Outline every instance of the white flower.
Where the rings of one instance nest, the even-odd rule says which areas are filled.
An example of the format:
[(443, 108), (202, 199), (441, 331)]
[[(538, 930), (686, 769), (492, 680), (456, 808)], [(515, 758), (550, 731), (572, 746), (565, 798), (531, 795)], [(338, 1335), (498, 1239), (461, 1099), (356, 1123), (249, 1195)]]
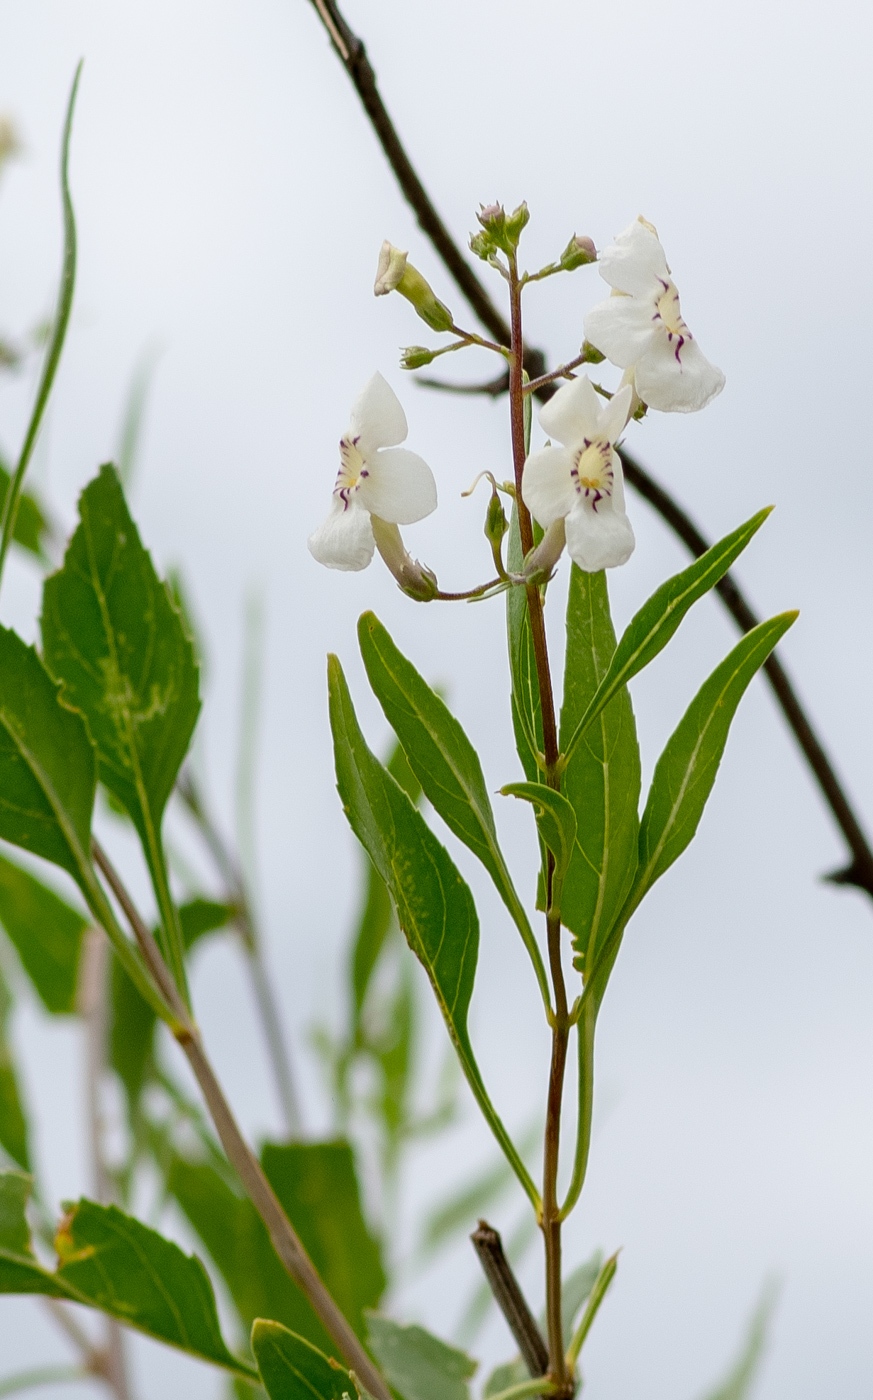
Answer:
[(392, 245), (389, 241), (384, 240), (380, 251), (376, 277), (374, 285), (374, 295), (379, 296), (386, 295), (397, 288), (407, 267), (408, 254)]
[(323, 524), (309, 537), (308, 548), (317, 561), (331, 568), (356, 571), (367, 567), (377, 546), (396, 554), (399, 535), (396, 525), (413, 523), (432, 513), (438, 502), (433, 472), (420, 456), (397, 446), (408, 434), (407, 422), (402, 406), (385, 379), (378, 372), (373, 375), (353, 405), (348, 433), (340, 440), (340, 463), (330, 510)]
[(565, 538), (571, 558), (587, 573), (626, 563), (635, 546), (634, 534), (625, 510), (622, 466), (613, 446), (626, 424), (632, 400), (632, 388), (627, 384), (607, 402), (600, 398), (586, 376), (563, 385), (541, 411), (538, 419), (545, 432), (563, 446), (548, 446), (530, 455), (525, 463), (522, 481), (522, 498), (547, 535), (537, 551), (549, 569), (555, 562)]
[(682, 316), (679, 296), (655, 229), (640, 217), (619, 235), (613, 244), (602, 252), (599, 262), (600, 273), (613, 289), (611, 297), (593, 307), (584, 318), (585, 337), (614, 364), (626, 370), (626, 382), (633, 382), (640, 399), (656, 410), (689, 412), (701, 409), (724, 388), (724, 374), (705, 359)]

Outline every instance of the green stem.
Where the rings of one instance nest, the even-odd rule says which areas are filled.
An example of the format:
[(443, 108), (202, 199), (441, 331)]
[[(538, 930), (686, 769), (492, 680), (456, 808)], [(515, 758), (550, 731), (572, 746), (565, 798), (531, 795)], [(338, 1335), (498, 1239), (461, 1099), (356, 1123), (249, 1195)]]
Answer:
[(178, 912), (170, 890), (166, 859), (160, 834), (153, 829), (149, 815), (148, 828), (149, 841), (145, 844), (145, 852), (159, 911), (162, 951), (185, 1004), (190, 1009), (190, 997), (184, 960), (184, 946)]
[(77, 247), (75, 219), (68, 183), (68, 163), (73, 114), (82, 66), (81, 60), (75, 74), (67, 108), (62, 144), (61, 165), (61, 188), (64, 228), (64, 244), (61, 283), (52, 333), (34, 406), (20, 455), (6, 494), (0, 519), (0, 581), (15, 527), (25, 474), (31, 459), (62, 352), (72, 305), (75, 284)]

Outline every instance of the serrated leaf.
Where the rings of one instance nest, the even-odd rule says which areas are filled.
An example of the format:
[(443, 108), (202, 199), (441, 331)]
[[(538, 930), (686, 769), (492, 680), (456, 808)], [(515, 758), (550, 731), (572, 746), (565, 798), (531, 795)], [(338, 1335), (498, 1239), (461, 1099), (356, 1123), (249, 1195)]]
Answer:
[(691, 565), (661, 585), (631, 620), (616, 649), (607, 671), (572, 735), (562, 747), (565, 757), (570, 757), (590, 724), (616, 693), (657, 656), (674, 634), (691, 606), (717, 584), (750, 541), (770, 513), (771, 508), (765, 508), (713, 546)]
[[(562, 892), (561, 918), (572, 933), (577, 965), (583, 968), (610, 930), (630, 890), (637, 864), (638, 810), (641, 778), (640, 759), (631, 700), (627, 688), (622, 686), (589, 726), (561, 778), (561, 790), (576, 812), (577, 824), (575, 847)], [(566, 619), (566, 654), (559, 744), (564, 750), (607, 673), (616, 649), (605, 572), (586, 573), (572, 564)]]
[(369, 1346), (391, 1386), (405, 1400), (469, 1400), (469, 1381), (477, 1369), (477, 1363), (464, 1352), (450, 1346), (417, 1325), (404, 1326), (378, 1314), (369, 1314), (367, 1321)]
[(165, 584), (160, 581), (127, 508), (116, 471), (107, 464), (80, 495), (80, 523), (66, 552), (63, 568), (46, 581), (43, 598), (42, 631), (46, 664), (64, 685), (65, 697), (84, 714), (99, 755), (100, 778), (127, 809), (145, 845), (150, 847), (192, 735), (199, 710), (198, 673), (192, 644)]
[(103, 1206), (81, 1199), (62, 1221), (55, 1243), (60, 1260), (56, 1278), (72, 1296), (87, 1302), (154, 1337), (219, 1366), (250, 1376), (255, 1373), (231, 1354), (222, 1338), (212, 1286), (200, 1260), (113, 1206)]
[(35, 651), (10, 630), (0, 628), (0, 837), (66, 869), (84, 889), (90, 844), (90, 828), (96, 781), (95, 754), (82, 716), (61, 703), (58, 687), (45, 669)]
[(356, 1397), (358, 1393), (349, 1372), (303, 1338), (274, 1321), (257, 1320), (252, 1330), (251, 1343), (264, 1385), (271, 1400), (343, 1400), (343, 1396)]
[[(262, 1156), (264, 1168), (282, 1205), (331, 1294), (359, 1335), (364, 1336), (363, 1308), (377, 1305), (386, 1285), (380, 1253), (363, 1220), (351, 1148), (343, 1142), (266, 1146)], [(308, 1301), (278, 1260), (264, 1225), (250, 1201), (230, 1187), (211, 1166), (176, 1156), (168, 1169), (167, 1184), (224, 1279), (245, 1329), (266, 1313), (315, 1344), (331, 1350), (332, 1342)]]
[(0, 971), (0, 1144), (12, 1160), (26, 1172), (30, 1169), (27, 1122), (9, 1035), (9, 1023), (12, 1006), (12, 995)]
[(73, 1207), (61, 1223), (56, 1242), (60, 1264), (54, 1274), (43, 1267), (32, 1252), (25, 1210), (31, 1187), (31, 1178), (15, 1171), (0, 1173), (0, 1293), (36, 1293), (73, 1300), (96, 1308), (157, 1339), (238, 1374), (257, 1380), (257, 1372), (231, 1354), (222, 1339), (212, 1287), (200, 1261), (120, 1210), (83, 1200)]
[[(525, 589), (518, 586), (508, 589), (506, 596), (507, 634), (511, 683), (511, 711), (517, 751), (527, 780), (535, 783), (540, 775), (536, 755), (543, 752), (542, 713), (527, 599)], [(508, 539), (508, 568), (510, 572), (519, 573), (524, 565), (520, 540), (517, 507), (513, 502)], [(535, 544), (540, 533), (535, 525)]]
[(498, 841), (493, 813), (479, 758), (458, 720), (398, 648), (373, 613), (364, 613), (358, 623), (359, 644), (370, 684), (402, 746), (409, 763), (429, 801), (454, 834), (476, 855), (485, 867), (515, 922), (525, 919)]
[(734, 715), (748, 684), (798, 615), (793, 611), (763, 622), (745, 636), (705, 682), (672, 735), (656, 765), (640, 828), (640, 862), (634, 889), (635, 903), (683, 852), (693, 838), (714, 783)]
[(46, 1009), (52, 1014), (67, 1014), (75, 1011), (79, 959), (83, 934), (89, 920), (28, 872), (0, 855), (0, 922), (15, 947), (24, 969)]
[(467, 1024), (478, 953), (478, 919), (471, 893), (448, 855), (402, 790), (367, 746), (356, 718), (342, 669), (336, 656), (328, 659), (330, 720), (333, 736), (338, 789), (349, 822), (392, 895), (400, 924), (414, 953), (425, 967), (464, 1072), (482, 1110), (532, 1200), (538, 1201), (537, 1191), (496, 1114), (486, 1092), (472, 1051)]

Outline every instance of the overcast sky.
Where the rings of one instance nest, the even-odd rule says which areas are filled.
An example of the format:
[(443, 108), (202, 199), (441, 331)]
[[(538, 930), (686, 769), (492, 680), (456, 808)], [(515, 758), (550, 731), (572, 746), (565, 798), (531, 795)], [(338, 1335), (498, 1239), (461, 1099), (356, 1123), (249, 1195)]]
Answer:
[[(407, 249), (460, 318), (471, 319), (414, 224), (311, 6), (303, 0), (0, 0), (0, 109), (15, 117), (25, 147), (0, 184), (0, 333), (20, 335), (52, 309), (59, 263), (58, 145), (74, 64), (85, 57), (70, 169), (80, 237), (79, 280), (68, 344), (33, 476), (71, 527), (77, 493), (117, 445), (126, 392), (143, 354), (159, 353), (131, 504), (161, 568), (181, 563), (209, 658), (201, 747), (218, 805), (231, 822), (244, 597), (257, 590), (266, 604), (268, 655), (258, 792), (259, 879), (272, 965), (298, 1056), (311, 1132), (328, 1128), (307, 1029), (336, 1014), (341, 954), (360, 866), (334, 790), (325, 701), (324, 653), (340, 653), (373, 746), (387, 737), (356, 657), (355, 619), (372, 606), (426, 675), (445, 686), (496, 788), (517, 774), (508, 717), (502, 605), (423, 609), (402, 598), (379, 563), (363, 575), (328, 574), (308, 556), (304, 539), (326, 510), (351, 400), (376, 367), (404, 398), (413, 448), (435, 468), (442, 508), (407, 537), (449, 588), (483, 577), (482, 499), (459, 497), (481, 468), (509, 475), (506, 404), (431, 397), (397, 369), (398, 346), (427, 338), (405, 302), (371, 296), (382, 238)], [(873, 479), (867, 429), (873, 288), (871, 8), (853, 0), (593, 5), (582, 0), (348, 1), (401, 131), (452, 231), (464, 241), (480, 201), (530, 202), (526, 262), (549, 261), (576, 231), (603, 245), (640, 212), (658, 226), (695, 335), (728, 378), (723, 396), (693, 418), (651, 414), (627, 442), (715, 537), (771, 502), (777, 507), (738, 571), (761, 612), (802, 609), (781, 651), (863, 816), (873, 826), (870, 712)], [(694, 1400), (725, 1366), (768, 1274), (783, 1286), (760, 1398), (869, 1397), (873, 1358), (873, 909), (866, 897), (819, 882), (846, 854), (764, 686), (756, 682), (742, 706), (699, 838), (631, 925), (602, 1015), (598, 1046), (598, 1116), (589, 1186), (567, 1234), (568, 1265), (598, 1246), (623, 1249), (618, 1278), (586, 1349), (589, 1394), (606, 1400)], [(458, 861), (477, 893), (484, 929), (473, 1028), (486, 1078), (513, 1128), (523, 1127), (544, 1097), (547, 1049), (526, 964), (497, 901), (465, 853)], [(39, 1157), (56, 1200), (87, 1190), (77, 1038), (25, 1007), (17, 1023), (31, 1099), (40, 1106)], [(204, 1032), (245, 1126), (254, 1137), (278, 1131), (278, 1114), (233, 954), (217, 946), (199, 961), (195, 991)], [(646, 778), (688, 699), (734, 638), (715, 601), (704, 602), (633, 692)], [(583, 313), (605, 290), (594, 268), (530, 293), (528, 330), (556, 362), (578, 349)], [(609, 582), (619, 623), (686, 557), (660, 522), (629, 492), (638, 552)], [(439, 1271), (398, 1296), (397, 1315), (450, 1335), (475, 1265), (462, 1245)], [(408, 1210), (493, 1152), (470, 1108), (460, 1129), (417, 1157)], [(0, 1372), (64, 1351), (30, 1301), (0, 1300)], [(139, 1395), (218, 1395), (215, 1374), (143, 1344)], [(4, 585), (3, 620), (34, 636), (40, 581), (16, 560)], [(33, 374), (0, 384), (0, 446), (18, 448), (33, 388)], [(528, 815), (499, 808), (501, 832), (533, 891)], [(512, 1352), (498, 1319), (482, 1341), (489, 1362)], [(533, 1253), (523, 1276), (539, 1303), (541, 1269)], [(495, 1223), (509, 1228), (523, 1209), (508, 1198)], [(560, 643), (560, 583), (551, 599), (555, 649)], [(457, 357), (451, 374), (491, 368)]]

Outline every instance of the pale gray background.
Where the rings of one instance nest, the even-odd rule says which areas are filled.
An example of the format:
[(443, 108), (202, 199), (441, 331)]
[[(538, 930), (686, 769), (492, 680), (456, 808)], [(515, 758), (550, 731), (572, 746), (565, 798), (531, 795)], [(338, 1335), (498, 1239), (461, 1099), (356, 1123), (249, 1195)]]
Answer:
[[(210, 654), (203, 742), (222, 813), (231, 811), (244, 594), (254, 586), (266, 595), (269, 650), (258, 811), (261, 890), (273, 966), (304, 1082), (309, 1129), (327, 1128), (307, 1028), (332, 1015), (359, 864), (334, 792), (325, 705), (324, 652), (340, 652), (374, 744), (386, 738), (355, 655), (354, 620), (372, 606), (428, 675), (446, 685), (496, 787), (516, 774), (507, 718), (502, 606), (417, 609), (379, 566), (356, 578), (319, 570), (304, 543), (326, 509), (350, 401), (377, 366), (407, 404), (411, 447), (428, 457), (440, 481), (441, 511), (407, 536), (450, 588), (484, 577), (483, 499), (463, 503), (458, 494), (482, 467), (508, 474), (505, 405), (428, 397), (396, 369), (397, 346), (426, 338), (407, 306), (370, 295), (381, 239), (407, 247), (460, 317), (467, 314), (418, 233), (312, 10), (303, 0), (1, 0), (0, 105), (18, 120), (27, 148), (0, 188), (0, 328), (20, 333), (52, 307), (60, 253), (56, 163), (62, 115), (75, 62), (86, 56), (70, 171), (80, 230), (80, 277), (68, 345), (34, 474), (72, 524), (78, 490), (116, 446), (124, 397), (144, 346), (162, 348), (132, 500), (144, 536), (163, 567), (182, 560)], [(723, 397), (695, 418), (653, 415), (628, 441), (715, 535), (772, 501), (778, 509), (740, 568), (761, 610), (802, 609), (782, 650), (861, 809), (873, 823), (870, 728), (871, 481), (866, 409), (871, 361), (871, 10), (861, 3), (629, 3), (349, 0), (394, 114), (452, 229), (464, 238), (479, 200), (530, 201), (526, 256), (531, 265), (555, 256), (575, 229), (604, 243), (640, 211), (659, 226), (693, 331), (728, 378)], [(601, 1021), (599, 1122), (585, 1201), (568, 1231), (567, 1260), (623, 1245), (618, 1281), (586, 1350), (590, 1394), (609, 1400), (693, 1400), (726, 1364), (766, 1274), (785, 1285), (759, 1396), (867, 1398), (873, 1372), (873, 909), (865, 897), (817, 882), (845, 853), (763, 685), (746, 698), (698, 841), (631, 926)], [(473, 1029), (487, 1079), (512, 1126), (523, 1127), (544, 1093), (546, 1043), (524, 960), (496, 898), (464, 855), (484, 921)], [(39, 1108), (38, 1156), (56, 1199), (87, 1189), (78, 1039), (26, 1006), (17, 1023), (30, 1098)], [(245, 1126), (254, 1136), (278, 1130), (277, 1111), (234, 953), (217, 948), (200, 961), (195, 993), (206, 1036)], [(693, 690), (734, 638), (718, 606), (704, 602), (633, 692), (647, 772)], [(556, 280), (530, 299), (529, 331), (558, 360), (579, 346), (582, 312), (604, 290), (595, 270)], [(405, 1248), (418, 1205), (493, 1151), (472, 1111), (448, 1140), (416, 1157), (405, 1200)], [(639, 549), (611, 585), (619, 621), (686, 556), (644, 505), (630, 497)], [(396, 1299), (397, 1313), (450, 1335), (475, 1266), (465, 1246)], [(0, 1300), (0, 1372), (66, 1353), (31, 1301)], [(215, 1374), (145, 1343), (138, 1347), (138, 1395), (217, 1395)], [(34, 635), (38, 578), (16, 559), (4, 584), (3, 619)], [(0, 385), (0, 443), (18, 446), (34, 376)], [(533, 876), (527, 815), (500, 808), (506, 844)], [(498, 1320), (482, 1344), (489, 1361), (511, 1352)], [(532, 1257), (524, 1276), (539, 1299), (539, 1269)], [(494, 1212), (501, 1226), (518, 1218), (518, 1202)]]

